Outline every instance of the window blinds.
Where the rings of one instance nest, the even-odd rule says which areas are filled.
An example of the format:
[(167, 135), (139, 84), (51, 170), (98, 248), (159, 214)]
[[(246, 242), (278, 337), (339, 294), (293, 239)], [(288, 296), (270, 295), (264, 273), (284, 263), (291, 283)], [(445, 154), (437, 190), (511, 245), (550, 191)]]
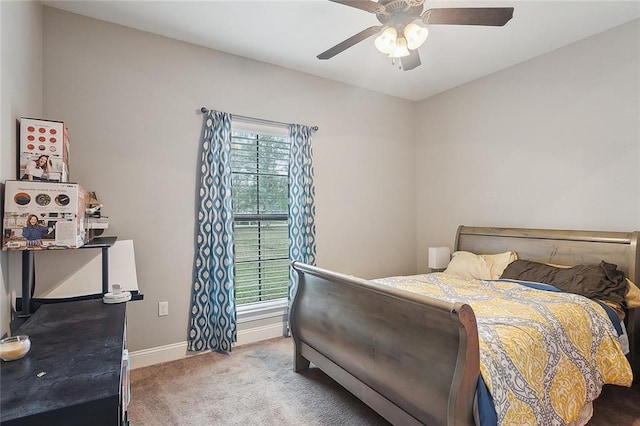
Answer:
[(234, 219), (235, 276), (236, 305), (244, 305), (286, 298), (288, 290), (289, 264), (288, 253), (289, 248), (288, 235), (288, 177), (289, 141), (288, 136), (250, 129), (233, 127), (231, 146), (232, 188)]

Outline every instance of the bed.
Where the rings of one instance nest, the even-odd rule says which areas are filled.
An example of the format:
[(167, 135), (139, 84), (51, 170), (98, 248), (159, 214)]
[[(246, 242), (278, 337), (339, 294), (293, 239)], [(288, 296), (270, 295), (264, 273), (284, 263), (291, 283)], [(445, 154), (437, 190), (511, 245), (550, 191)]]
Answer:
[[(290, 327), (294, 342), (294, 371), (301, 371), (314, 364), (393, 424), (470, 425), (478, 422), (478, 397), (480, 370), (480, 348), (476, 315), (469, 304), (442, 300), (293, 261), (298, 280), (290, 312)], [(618, 266), (633, 282), (638, 283), (640, 276), (639, 232), (576, 231), (516, 228), (496, 228), (459, 226), (453, 250), (487, 254), (514, 251), (520, 259), (566, 266), (600, 263), (603, 259)], [(627, 357), (635, 375), (640, 375), (640, 309), (628, 309), (624, 319), (630, 350)]]

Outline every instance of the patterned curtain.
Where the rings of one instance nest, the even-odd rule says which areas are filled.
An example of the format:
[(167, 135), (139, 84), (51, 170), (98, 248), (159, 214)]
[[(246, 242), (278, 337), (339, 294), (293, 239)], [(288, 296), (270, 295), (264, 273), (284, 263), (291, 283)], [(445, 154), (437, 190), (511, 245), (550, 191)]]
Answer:
[[(289, 261), (297, 260), (314, 266), (316, 262), (315, 219), (315, 190), (313, 177), (314, 173), (312, 158), (312, 151), (311, 142), (313, 130), (310, 126), (291, 124), (289, 130), (291, 145), (289, 167)], [(294, 271), (290, 268), (289, 293), (289, 305), (292, 298), (297, 277)], [(285, 335), (289, 335), (288, 325), (285, 330)]]
[(231, 115), (223, 112), (209, 111), (205, 117), (199, 168), (199, 202), (197, 222), (193, 288), (188, 345), (190, 352), (210, 349), (221, 352), (229, 352), (237, 337), (234, 291), (233, 227), (230, 152), (231, 130)]

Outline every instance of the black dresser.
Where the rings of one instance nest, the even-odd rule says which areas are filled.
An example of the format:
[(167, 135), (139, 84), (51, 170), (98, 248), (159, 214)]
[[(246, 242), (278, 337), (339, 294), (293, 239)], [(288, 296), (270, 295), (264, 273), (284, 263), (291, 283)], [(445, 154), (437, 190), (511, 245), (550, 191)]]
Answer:
[(126, 303), (114, 304), (105, 304), (99, 299), (42, 305), (14, 334), (30, 335), (31, 349), (23, 359), (8, 362), (0, 361), (0, 413), (2, 426), (25, 425), (72, 425), (111, 426), (123, 424), (126, 414), (123, 410), (123, 380), (126, 373), (123, 369), (123, 353), (126, 343)]

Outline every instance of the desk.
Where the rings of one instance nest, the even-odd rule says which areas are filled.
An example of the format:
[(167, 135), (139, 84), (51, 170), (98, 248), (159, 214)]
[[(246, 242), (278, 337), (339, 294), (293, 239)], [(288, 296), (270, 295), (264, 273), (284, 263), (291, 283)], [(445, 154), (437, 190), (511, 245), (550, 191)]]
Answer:
[(123, 416), (121, 388), (123, 350), (125, 345), (126, 303), (116, 304), (105, 304), (100, 300), (88, 300), (42, 305), (15, 333), (29, 335), (32, 343), (31, 349), (23, 359), (7, 362), (1, 361), (0, 376), (0, 413), (2, 426), (28, 426), (33, 425), (62, 426), (82, 425), (101, 426), (121, 425)]
[[(22, 255), (22, 317), (28, 317), (31, 313), (31, 292), (34, 286), (35, 250), (23, 250)], [(92, 249), (100, 248), (102, 252), (102, 294), (107, 293), (109, 283), (108, 276), (109, 272), (108, 249), (115, 244), (117, 237), (97, 237), (77, 249)], [(67, 250), (77, 250), (75, 249), (64, 249)]]

